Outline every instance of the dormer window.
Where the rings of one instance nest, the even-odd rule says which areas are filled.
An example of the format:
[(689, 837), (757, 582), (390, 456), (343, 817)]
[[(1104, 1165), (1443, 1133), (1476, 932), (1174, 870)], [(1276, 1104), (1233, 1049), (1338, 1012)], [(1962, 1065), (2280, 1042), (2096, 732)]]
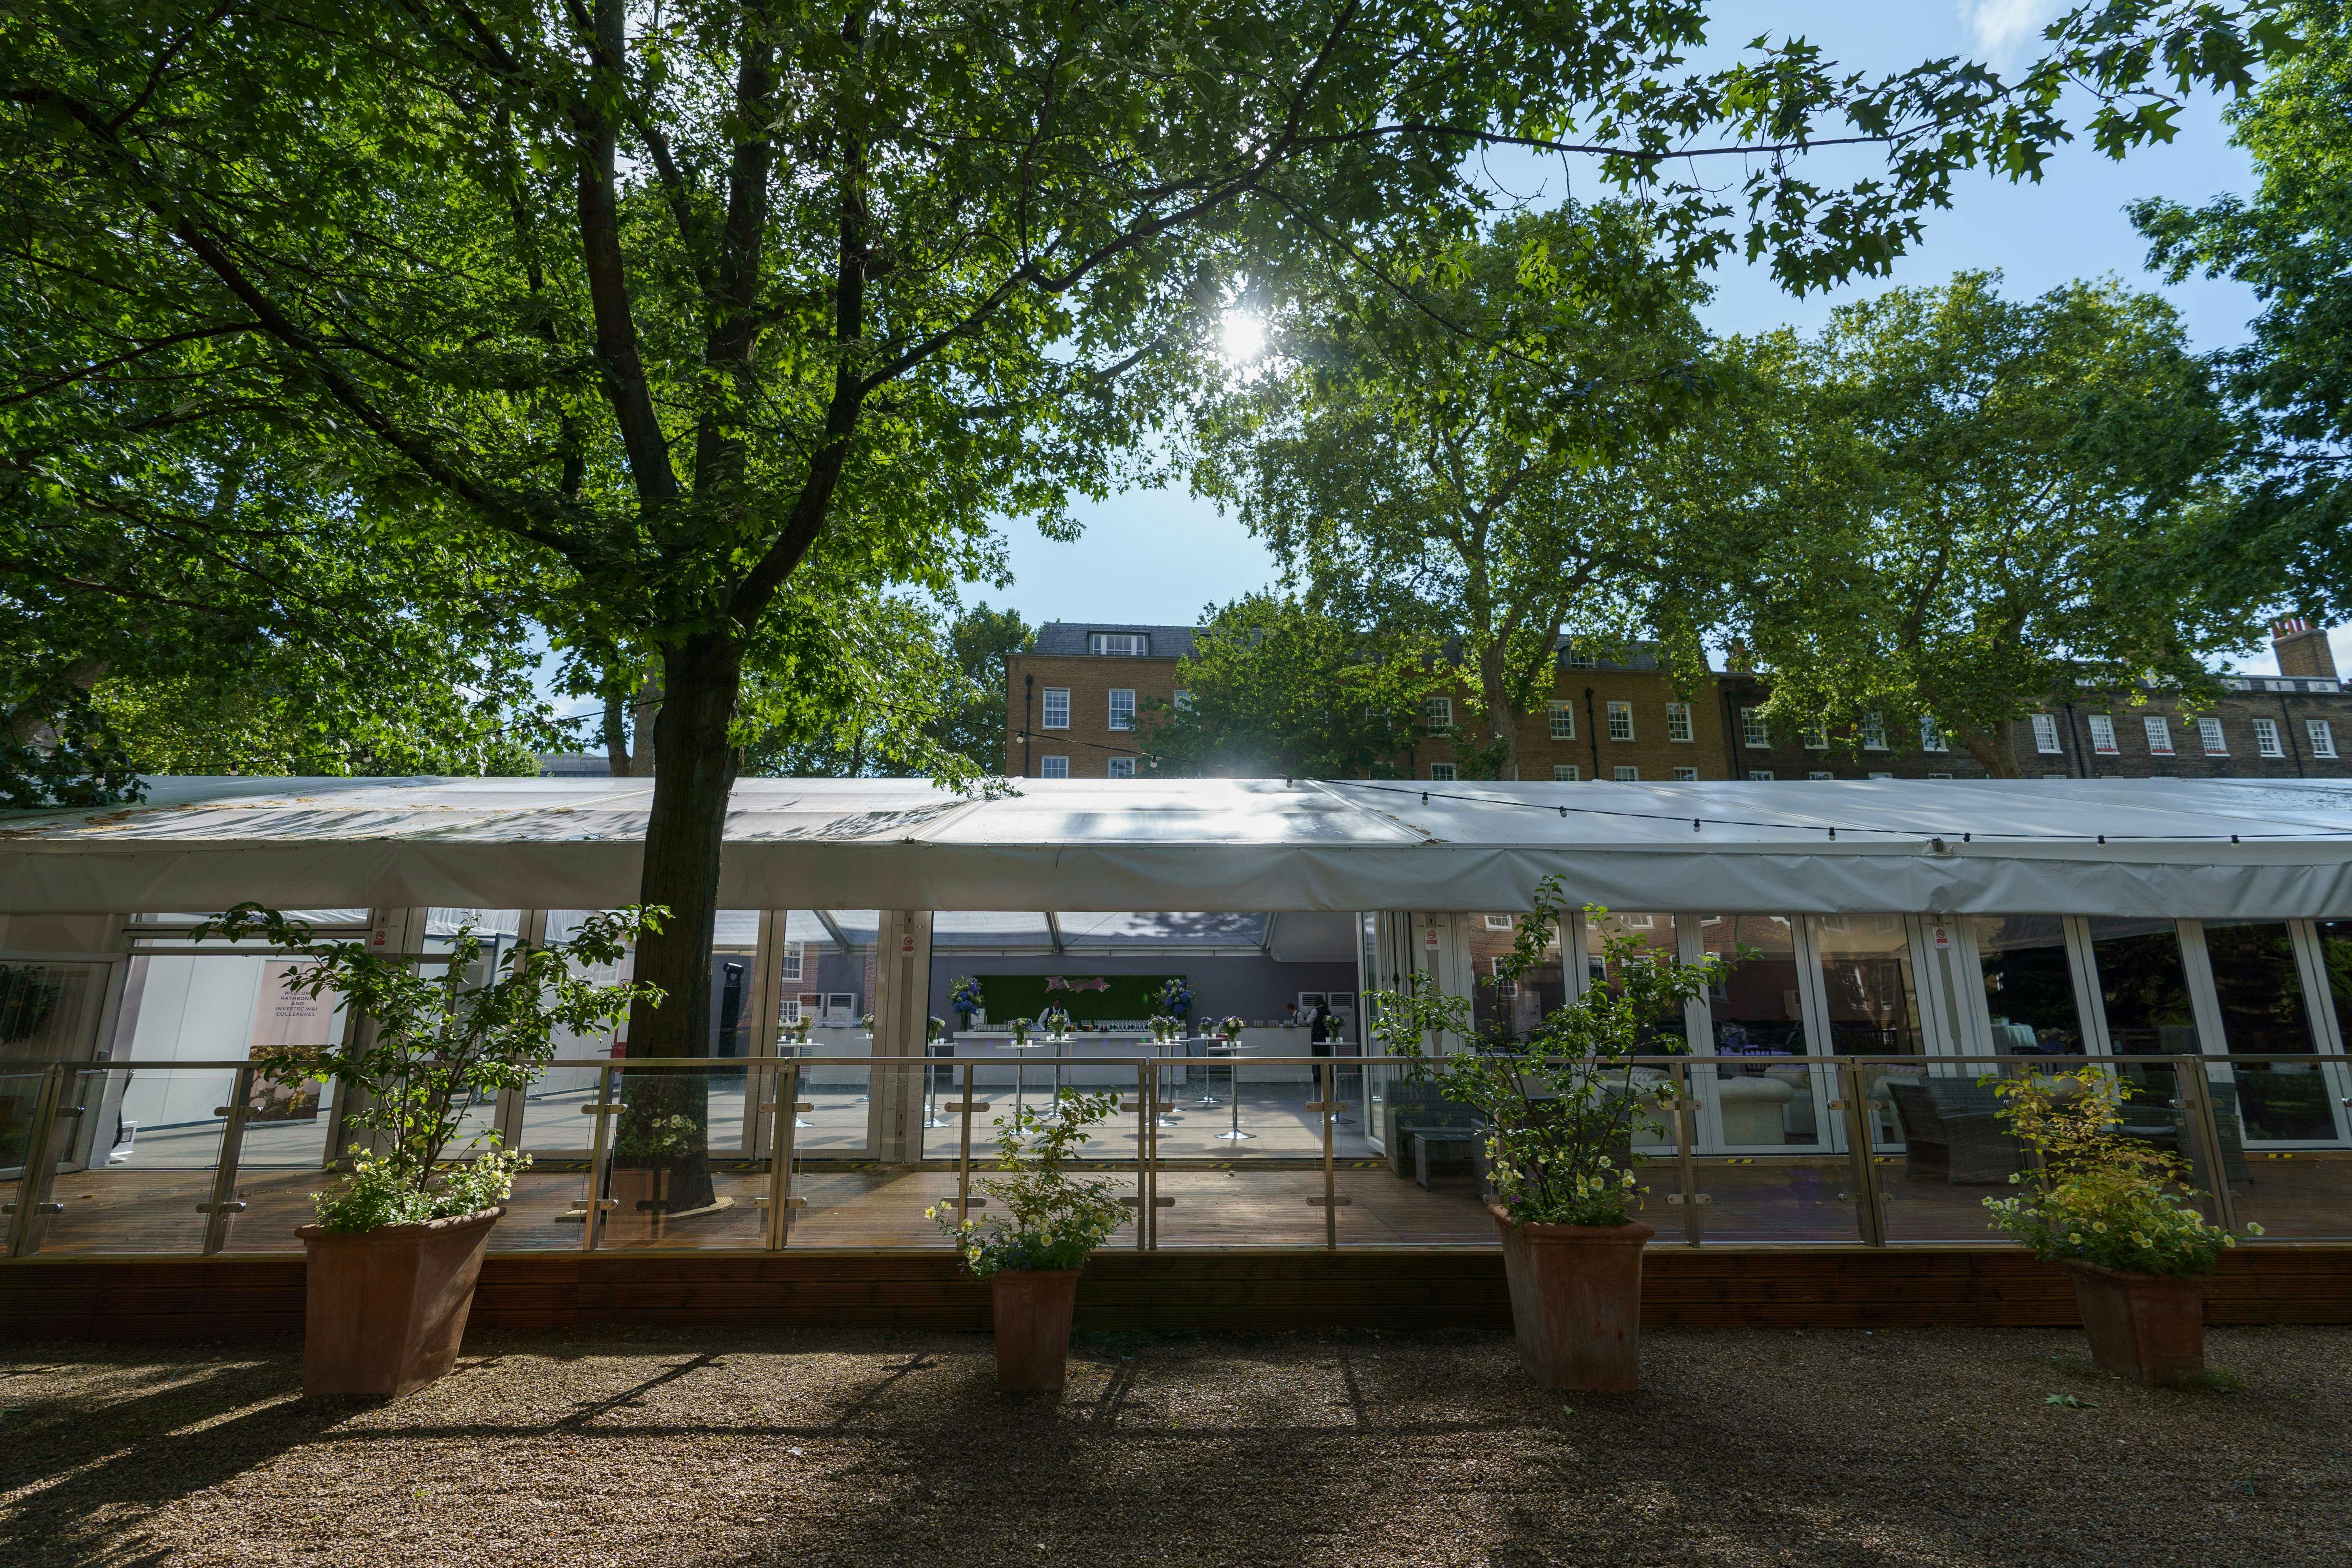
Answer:
[(1089, 635), (1090, 653), (1099, 656), (1148, 657), (1150, 652), (1149, 634), (1096, 632)]

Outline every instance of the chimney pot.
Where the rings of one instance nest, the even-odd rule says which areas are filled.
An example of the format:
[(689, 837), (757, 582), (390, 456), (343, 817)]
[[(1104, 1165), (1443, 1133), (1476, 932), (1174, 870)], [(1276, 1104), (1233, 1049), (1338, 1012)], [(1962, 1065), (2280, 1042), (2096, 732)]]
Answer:
[(2272, 624), (2273, 650), (2282, 676), (2335, 679), (2337, 673), (2326, 628), (2314, 628), (2306, 617), (2298, 616), (2280, 617)]

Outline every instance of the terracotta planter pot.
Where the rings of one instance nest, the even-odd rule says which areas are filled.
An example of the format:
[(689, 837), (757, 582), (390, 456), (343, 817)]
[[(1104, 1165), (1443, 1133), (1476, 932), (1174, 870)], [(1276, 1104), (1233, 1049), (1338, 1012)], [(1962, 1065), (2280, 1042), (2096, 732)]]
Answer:
[(2152, 1385), (2168, 1385), (2194, 1380), (2203, 1374), (2203, 1278), (2168, 1278), (2121, 1272), (2086, 1262), (2063, 1262), (2073, 1286), (2095, 1363), (2103, 1370)]
[(1640, 1321), (1642, 1252), (1654, 1230), (1643, 1224), (1602, 1227), (1514, 1223), (1505, 1209), (1488, 1204), (1501, 1235), (1517, 1343), (1526, 1370), (1542, 1388), (1626, 1393), (1639, 1387), (1638, 1332)]
[(991, 1277), (998, 1389), (1006, 1393), (1056, 1392), (1066, 1385), (1066, 1362), (1078, 1270), (1005, 1270)]
[(458, 1352), (491, 1227), (506, 1211), (501, 1207), (461, 1216), (359, 1233), (332, 1233), (312, 1225), (297, 1230), (308, 1251), (303, 1390), (309, 1394), (404, 1395), (447, 1373)]

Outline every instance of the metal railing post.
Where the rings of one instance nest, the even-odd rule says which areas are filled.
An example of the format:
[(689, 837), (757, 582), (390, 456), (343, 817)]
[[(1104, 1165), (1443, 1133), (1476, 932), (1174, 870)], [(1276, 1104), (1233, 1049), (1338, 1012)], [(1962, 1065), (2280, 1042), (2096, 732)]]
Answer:
[(770, 1250), (782, 1250), (788, 1245), (791, 1209), (805, 1202), (791, 1194), (791, 1167), (795, 1143), (795, 1123), (802, 1106), (797, 1098), (797, 1062), (788, 1062), (774, 1068), (777, 1083), (769, 1110), (770, 1190), (766, 1201), (769, 1210), (766, 1244)]
[(225, 1249), (230, 1219), (247, 1207), (236, 1191), (242, 1150), (242, 1140), (249, 1110), (255, 1069), (250, 1067), (239, 1069), (234, 1077), (231, 1101), (220, 1110), (226, 1117), (209, 1202), (197, 1206), (207, 1217), (202, 1253), (209, 1257)]
[(1699, 1208), (1707, 1199), (1696, 1190), (1695, 1157), (1696, 1117), (1696, 1105), (1686, 1066), (1678, 1060), (1667, 1064), (1673, 1084), (1680, 1204), (1684, 1210), (1684, 1227), (1686, 1243), (1695, 1248), (1703, 1245), (1703, 1222)]
[(48, 1202), (50, 1178), (56, 1162), (50, 1152), (62, 1090), (65, 1065), (52, 1062), (46, 1070), (37, 1100), (31, 1133), (18, 1183), (16, 1201), (12, 1205), (6, 1252), (10, 1258), (28, 1257), (35, 1248), (37, 1218), (45, 1212), (54, 1212), (58, 1206)]
[(2184, 1139), (2194, 1138), (2197, 1167), (2206, 1175), (2205, 1189), (2211, 1201), (2211, 1222), (2233, 1232), (2238, 1228), (2235, 1203), (2223, 1157), (2218, 1121), (2202, 1057), (2176, 1058), (2176, 1105), (2180, 1112)]
[(967, 1060), (963, 1067), (961, 1077), (962, 1092), (956, 1109), (960, 1114), (960, 1142), (955, 1219), (960, 1226), (969, 1215), (972, 1133), (972, 1117), (977, 1108), (974, 1096), (975, 1079), (975, 1064)]
[(611, 1149), (611, 1121), (618, 1108), (611, 1097), (614, 1068), (609, 1060), (599, 1068), (595, 1102), (582, 1109), (596, 1120), (588, 1177), (588, 1192), (583, 1203), (583, 1251), (597, 1249), (602, 1215), (616, 1205), (616, 1201), (604, 1196)]
[(1885, 1246), (1884, 1216), (1881, 1213), (1867, 1104), (1864, 1090), (1861, 1063), (1843, 1059), (1831, 1064), (1840, 1086), (1840, 1098), (1831, 1107), (1843, 1110), (1854, 1190), (1853, 1199), (1858, 1209), (1860, 1237), (1864, 1246), (1877, 1247)]
[(1152, 1069), (1150, 1066), (1139, 1065), (1136, 1110), (1139, 1118), (1138, 1128), (1137, 1192), (1133, 1200), (1135, 1210), (1135, 1245), (1137, 1251), (1149, 1251), (1150, 1228), (1153, 1216), (1153, 1195), (1151, 1188), (1152, 1140), (1156, 1119), (1156, 1109)]
[[(1336, 1209), (1351, 1204), (1353, 1199), (1338, 1194), (1336, 1184), (1335, 1144), (1335, 1119), (1345, 1105), (1336, 1099), (1336, 1059), (1323, 1058), (1319, 1080), (1321, 1098), (1306, 1108), (1320, 1113), (1322, 1125), (1323, 1194), (1309, 1202), (1318, 1204), (1325, 1211), (1327, 1249), (1337, 1250), (1338, 1245)], [(1310, 1082), (1315, 1082), (1316, 1064), (1310, 1060)]]

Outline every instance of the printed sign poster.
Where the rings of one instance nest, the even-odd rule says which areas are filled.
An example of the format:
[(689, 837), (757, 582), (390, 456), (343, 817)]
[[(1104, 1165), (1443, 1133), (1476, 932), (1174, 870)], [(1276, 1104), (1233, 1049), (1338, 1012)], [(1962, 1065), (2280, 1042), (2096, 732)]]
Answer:
[[(274, 964), (265, 971), (254, 1009), (249, 1055), (257, 1063), (303, 1054), (332, 1043), (341, 1028), (340, 1000), (332, 992), (315, 997), (285, 984), (285, 967)], [(313, 1081), (278, 1083), (257, 1075), (247, 1107), (248, 1122), (316, 1120), (322, 1084)]]

